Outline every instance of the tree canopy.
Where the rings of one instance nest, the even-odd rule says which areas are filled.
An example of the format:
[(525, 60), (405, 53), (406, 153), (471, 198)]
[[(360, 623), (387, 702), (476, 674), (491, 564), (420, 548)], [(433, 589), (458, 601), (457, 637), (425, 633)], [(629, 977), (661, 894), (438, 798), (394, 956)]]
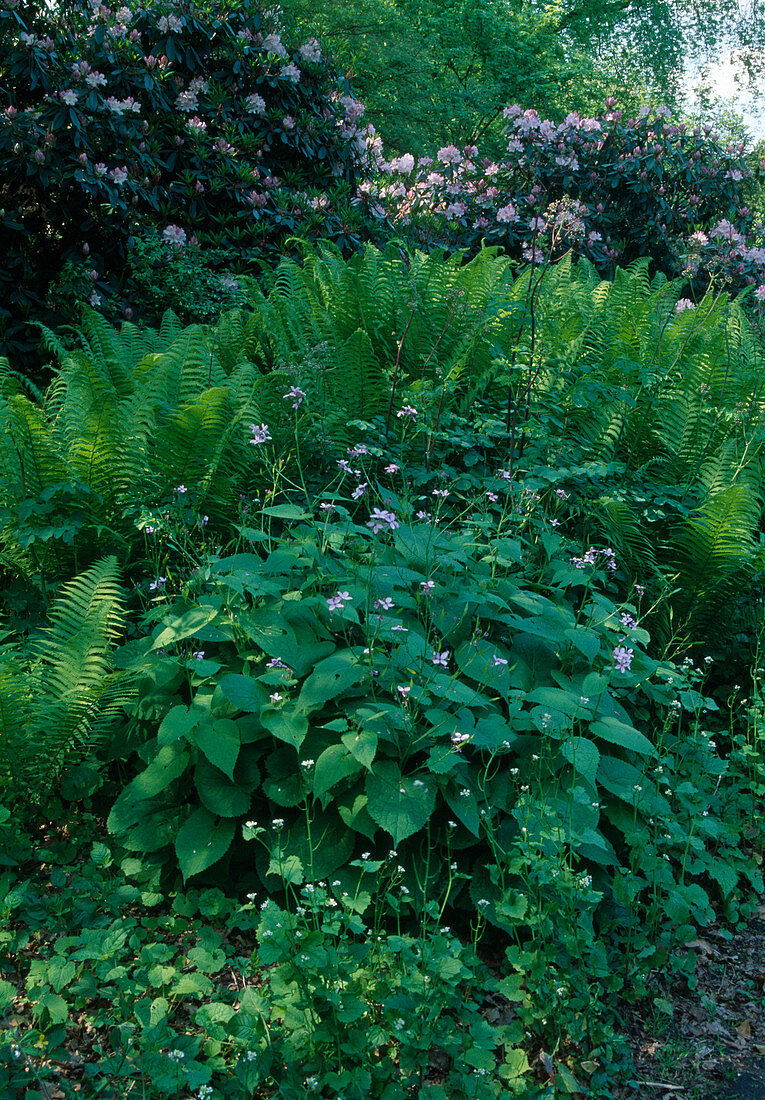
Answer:
[(432, 148), (434, 144), (480, 142), (485, 149), (498, 137), (501, 109), (511, 101), (536, 108), (541, 114), (558, 119), (570, 111), (591, 112), (611, 93), (629, 110), (649, 101), (678, 106), (686, 62), (702, 63), (726, 45), (737, 47), (748, 71), (756, 80), (765, 50), (765, 26), (759, 0), (653, 0), (649, 4), (626, 0), (360, 0), (351, 7), (340, 0), (325, 0), (319, 8), (312, 0), (283, 0), (284, 16), (302, 33), (316, 35), (350, 77), (390, 152)]

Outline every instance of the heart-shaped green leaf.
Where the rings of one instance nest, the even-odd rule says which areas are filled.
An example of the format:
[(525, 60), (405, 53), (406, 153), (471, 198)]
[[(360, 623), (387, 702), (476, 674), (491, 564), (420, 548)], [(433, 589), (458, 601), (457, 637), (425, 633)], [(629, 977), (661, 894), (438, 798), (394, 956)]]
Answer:
[(216, 816), (203, 807), (194, 811), (179, 830), (174, 846), (185, 883), (191, 877), (202, 872), (220, 860), (228, 850), (235, 832), (235, 822), (231, 819), (223, 819), (216, 821)]
[(379, 761), (373, 774), (367, 775), (366, 786), (368, 798), (367, 809), (373, 820), (391, 835), (395, 846), (424, 827), (435, 807), (435, 785), (431, 777), (425, 773), (416, 777), (402, 776), (398, 765), (391, 761)]

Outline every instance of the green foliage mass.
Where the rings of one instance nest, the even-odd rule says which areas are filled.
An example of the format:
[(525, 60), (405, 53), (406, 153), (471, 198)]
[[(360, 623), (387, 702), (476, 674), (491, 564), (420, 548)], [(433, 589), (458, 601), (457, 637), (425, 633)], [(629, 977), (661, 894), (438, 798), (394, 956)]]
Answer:
[(441, 144), (485, 143), (488, 156), (500, 149), (498, 117), (504, 105), (517, 102), (555, 120), (574, 110), (590, 115), (612, 93), (632, 114), (646, 101), (682, 105), (682, 80), (689, 57), (704, 59), (728, 42), (742, 46), (745, 65), (756, 80), (758, 62), (755, 44), (762, 42), (762, 21), (747, 19), (738, 3), (635, 3), (630, 0), (568, 0), (557, 4), (502, 0), (451, 0), (447, 3), (417, 0), (362, 0), (351, 7), (330, 0), (319, 8), (305, 0), (285, 0), (282, 6), (288, 21), (306, 34), (316, 34), (351, 79), (387, 149), (394, 153), (421, 150), (431, 153)]
[[(215, 325), (185, 325), (168, 311), (158, 332), (125, 322), (119, 332), (88, 310), (72, 350), (45, 331), (61, 367), (44, 394), (3, 366), (1, 416), (4, 601), (16, 618), (0, 649), (0, 881), (1, 943), (15, 961), (0, 980), (7, 1037), (0, 1046), (0, 1084), (11, 1094), (34, 1072), (43, 1091), (85, 1011), (97, 1031), (84, 1074), (95, 1095), (137, 1081), (151, 1100), (186, 1090), (208, 1100), (322, 1095), (478, 1100), (610, 1090), (618, 1001), (648, 995), (651, 971), (668, 967), (692, 981), (692, 962), (682, 948), (713, 920), (748, 917), (761, 890), (763, 793), (761, 345), (739, 301), (715, 294), (677, 308), (682, 284), (649, 277), (645, 259), (604, 282), (586, 261), (520, 269), (488, 248), (471, 260), (403, 253), (393, 246), (343, 260), (333, 247), (305, 248)], [(489, 975), (473, 950), (489, 930), (497, 970)], [(50, 837), (57, 821), (67, 826), (60, 850)], [(249, 988), (225, 989), (230, 968)]]

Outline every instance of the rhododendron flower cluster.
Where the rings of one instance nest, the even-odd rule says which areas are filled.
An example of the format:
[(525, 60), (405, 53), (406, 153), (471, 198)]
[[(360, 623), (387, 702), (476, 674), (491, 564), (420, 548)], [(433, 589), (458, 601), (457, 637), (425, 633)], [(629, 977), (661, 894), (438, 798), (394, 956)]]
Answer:
[[(349, 241), (364, 228), (365, 209), (349, 209), (347, 191), (356, 173), (376, 164), (381, 152), (370, 129), (361, 126), (364, 107), (324, 61), (315, 38), (292, 46), (271, 14), (246, 4), (222, 16), (215, 5), (174, 11), (154, 0), (135, 10), (73, 0), (56, 15), (37, 5), (33, 25), (23, 9), (0, 8), (0, 64), (6, 76), (0, 123), (0, 207), (10, 211), (22, 189), (30, 206), (26, 225), (12, 218), (4, 223), (6, 278), (0, 287), (0, 335), (21, 345), (30, 315), (56, 327), (72, 317), (51, 318), (49, 290), (65, 264), (78, 265), (86, 245), (99, 272), (98, 292), (106, 297), (137, 292), (123, 284), (133, 231), (157, 230), (172, 247), (191, 246), (196, 237), (202, 250), (233, 250), (242, 264), (248, 252), (278, 251), (282, 238), (303, 231), (306, 219), (319, 236)], [(25, 338), (27, 346), (38, 344), (36, 332)], [(35, 238), (28, 226), (42, 226)], [(127, 303), (114, 300), (115, 313)]]
[(765, 250), (753, 236), (750, 212), (743, 203), (741, 185), (750, 175), (740, 143), (723, 147), (711, 126), (693, 129), (673, 121), (668, 108), (646, 109), (628, 120), (610, 98), (601, 116), (588, 118), (570, 112), (560, 123), (541, 118), (533, 108), (506, 107), (507, 156), (499, 162), (480, 157), (475, 146), (444, 146), (433, 159), (405, 154), (380, 164), (380, 170), (359, 187), (359, 201), (373, 211), (375, 203), (397, 227), (406, 227), (418, 243), (444, 245), (475, 253), (484, 244), (498, 244), (526, 262), (558, 257), (568, 250), (590, 259), (604, 275), (612, 274), (615, 263), (625, 264), (640, 256), (650, 256), (670, 277), (685, 273), (696, 291), (705, 289), (711, 273), (721, 270), (729, 277), (733, 291), (765, 282)]

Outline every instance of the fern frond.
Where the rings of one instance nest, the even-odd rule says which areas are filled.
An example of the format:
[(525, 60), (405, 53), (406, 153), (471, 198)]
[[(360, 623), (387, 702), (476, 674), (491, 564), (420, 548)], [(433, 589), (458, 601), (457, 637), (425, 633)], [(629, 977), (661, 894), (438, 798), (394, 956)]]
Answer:
[(17, 796), (40, 804), (50, 793), (50, 787), (64, 766), (93, 747), (93, 731), (106, 716), (112, 716), (130, 695), (130, 685), (124, 674), (113, 672), (112, 648), (123, 627), (124, 613), (116, 559), (109, 556), (63, 586), (50, 612), (50, 623), (32, 638), (28, 662), (0, 660), (0, 775), (9, 776)]

